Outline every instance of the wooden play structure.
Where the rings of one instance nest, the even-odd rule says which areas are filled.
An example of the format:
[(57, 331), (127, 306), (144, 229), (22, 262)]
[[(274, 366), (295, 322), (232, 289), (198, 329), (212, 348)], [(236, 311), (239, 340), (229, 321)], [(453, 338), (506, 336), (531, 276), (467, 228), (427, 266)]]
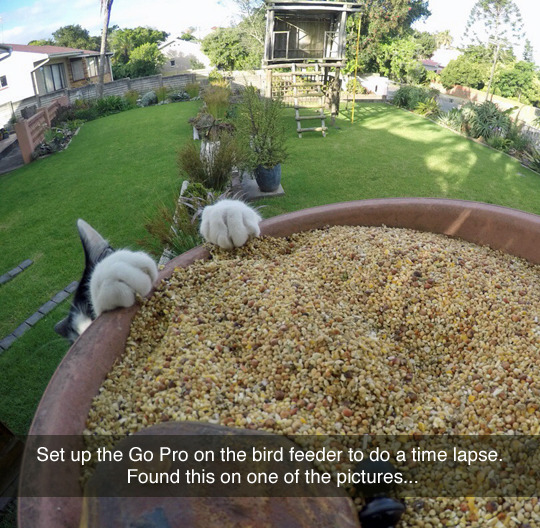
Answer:
[[(266, 97), (280, 97), (285, 104), (294, 105), (297, 131), (300, 138), (304, 132), (313, 131), (321, 132), (324, 137), (328, 128), (325, 121), (328, 117), (326, 112), (330, 110), (330, 117), (333, 122), (339, 110), (340, 72), (345, 64), (346, 36), (347, 15), (361, 11), (363, 4), (320, 0), (286, 0), (280, 1), (266, 0), (267, 16), (265, 50), (263, 66), (267, 73), (266, 82)], [(304, 126), (305, 121), (321, 120), (320, 126)], [(306, 109), (308, 113), (299, 112)]]

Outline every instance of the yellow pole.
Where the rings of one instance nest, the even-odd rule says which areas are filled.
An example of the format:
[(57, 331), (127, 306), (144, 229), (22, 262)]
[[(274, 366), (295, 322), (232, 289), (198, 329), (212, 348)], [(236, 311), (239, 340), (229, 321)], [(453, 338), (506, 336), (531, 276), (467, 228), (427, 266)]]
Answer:
[(359, 17), (358, 24), (357, 41), (356, 46), (355, 69), (354, 81), (353, 88), (353, 103), (351, 119), (351, 123), (354, 123), (355, 103), (356, 99), (357, 79), (358, 62), (359, 48), (360, 33), (361, 25), (361, 14)]

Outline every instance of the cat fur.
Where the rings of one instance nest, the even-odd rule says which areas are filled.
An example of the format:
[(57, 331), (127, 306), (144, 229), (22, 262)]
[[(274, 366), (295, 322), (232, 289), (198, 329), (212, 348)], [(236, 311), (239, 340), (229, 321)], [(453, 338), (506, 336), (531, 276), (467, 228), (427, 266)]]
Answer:
[[(135, 303), (136, 295), (146, 296), (150, 291), (158, 275), (156, 262), (145, 252), (134, 252), (126, 249), (114, 250), (104, 238), (84, 220), (79, 219), (77, 225), (85, 256), (85, 268), (74, 297), (68, 316), (55, 326), (55, 331), (73, 343), (101, 313), (120, 307), (128, 307)], [(260, 235), (259, 223), (261, 219), (260, 215), (243, 201), (225, 199), (204, 208), (201, 217), (200, 233), (206, 241), (227, 249), (244, 245), (249, 238)]]

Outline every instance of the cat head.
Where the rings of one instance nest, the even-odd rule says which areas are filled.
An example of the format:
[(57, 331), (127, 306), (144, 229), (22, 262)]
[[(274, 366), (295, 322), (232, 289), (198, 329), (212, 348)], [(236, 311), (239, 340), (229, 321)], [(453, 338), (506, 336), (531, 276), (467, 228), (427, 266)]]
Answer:
[(84, 331), (95, 318), (95, 313), (92, 305), (89, 286), (91, 277), (96, 264), (115, 251), (109, 244), (98, 232), (82, 219), (78, 219), (77, 225), (85, 256), (85, 266), (82, 277), (75, 292), (73, 301), (68, 316), (55, 325), (54, 329), (59, 334), (73, 343)]

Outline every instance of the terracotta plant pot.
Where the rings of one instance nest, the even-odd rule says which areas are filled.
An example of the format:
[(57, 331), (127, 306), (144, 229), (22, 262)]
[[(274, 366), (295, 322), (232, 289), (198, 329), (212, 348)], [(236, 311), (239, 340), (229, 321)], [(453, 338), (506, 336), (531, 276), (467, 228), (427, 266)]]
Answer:
[[(455, 236), (482, 245), (486, 245), (526, 259), (533, 263), (540, 263), (540, 216), (502, 207), (473, 202), (423, 198), (368, 200), (335, 204), (312, 208), (268, 219), (262, 223), (262, 234), (280, 236), (329, 225), (355, 225), (403, 227)], [(131, 321), (138, 308), (134, 307), (106, 313), (96, 320), (71, 348), (53, 376), (41, 400), (29, 433), (31, 435), (79, 435), (83, 430), (92, 399), (96, 395), (103, 380), (117, 357), (123, 353)], [(78, 527), (83, 499), (46, 497), (42, 498), (19, 497), (19, 528), (35, 528)], [(188, 266), (196, 260), (209, 256), (204, 248), (198, 247), (172, 260), (160, 274), (161, 278), (170, 276), (175, 268)], [(20, 480), (23, 486), (34, 485), (46, 489), (47, 475), (36, 476), (31, 473), (27, 455), (23, 461)], [(74, 487), (78, 486), (78, 474), (65, 473), (61, 476)]]

